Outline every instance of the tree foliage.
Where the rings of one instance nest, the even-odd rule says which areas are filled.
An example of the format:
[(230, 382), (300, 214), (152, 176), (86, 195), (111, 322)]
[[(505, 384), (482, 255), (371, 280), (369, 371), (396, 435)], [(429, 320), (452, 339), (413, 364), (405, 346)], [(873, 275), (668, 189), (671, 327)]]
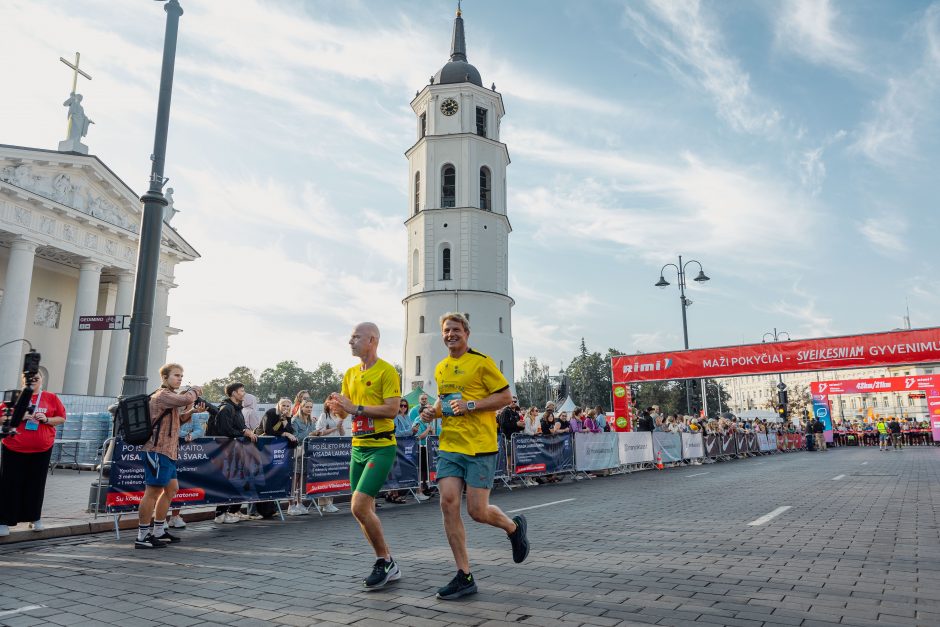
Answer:
[(245, 385), (246, 392), (257, 395), (259, 386), (254, 372), (246, 366), (238, 366), (231, 371), (227, 376), (211, 380), (203, 385), (203, 397), (208, 400), (213, 402), (217, 402), (225, 398), (225, 387), (230, 383), (239, 382)]
[(516, 391), (520, 406), (525, 408), (533, 406), (543, 408), (548, 400), (549, 388), (549, 365), (539, 363), (537, 358), (532, 356), (524, 362), (522, 379), (515, 382)]
[[(611, 378), (610, 359), (598, 352), (589, 352), (584, 339), (582, 338), (578, 354), (571, 362), (565, 371), (567, 379), (569, 393), (576, 404), (584, 408), (599, 406), (603, 407), (606, 411), (610, 411)], [(609, 349), (608, 354), (616, 351)]]
[(264, 370), (258, 378), (248, 366), (235, 367), (227, 376), (211, 380), (204, 385), (203, 396), (212, 401), (219, 401), (225, 397), (225, 386), (233, 382), (239, 382), (245, 385), (246, 391), (257, 396), (262, 403), (274, 402), (281, 397), (294, 398), (295, 394), (301, 390), (308, 390), (314, 402), (321, 402), (330, 393), (341, 389), (342, 375), (328, 362), (321, 363), (313, 372), (305, 370), (293, 361), (284, 361)]

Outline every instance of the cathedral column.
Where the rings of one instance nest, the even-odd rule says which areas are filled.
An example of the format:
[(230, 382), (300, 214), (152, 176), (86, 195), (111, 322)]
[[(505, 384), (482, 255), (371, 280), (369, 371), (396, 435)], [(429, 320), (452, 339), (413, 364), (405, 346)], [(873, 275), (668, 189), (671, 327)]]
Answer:
[(166, 363), (166, 356), (168, 345), (167, 329), (169, 322), (167, 314), (169, 289), (176, 287), (172, 282), (161, 279), (157, 281), (154, 303), (154, 308), (149, 351), (147, 376), (148, 380), (148, 389), (152, 390), (160, 385), (159, 368)]
[(29, 297), (37, 243), (17, 236), (12, 242), (0, 308), (0, 345), (7, 344), (0, 347), (0, 389), (11, 389), (21, 386), (23, 343), (16, 341), (24, 337), (29, 309)]
[[(129, 330), (113, 330), (111, 334), (104, 391), (104, 395), (116, 397), (120, 395), (122, 390), (122, 378), (126, 368), (127, 354), (129, 338)], [(117, 275), (117, 291), (114, 312), (115, 316), (130, 315), (134, 291), (134, 275), (130, 272), (122, 272)]]
[(63, 388), (63, 393), (86, 395), (88, 390), (94, 336), (92, 331), (82, 331), (78, 329), (80, 316), (96, 315), (102, 264), (89, 260), (81, 262), (75, 307), (68, 350)]

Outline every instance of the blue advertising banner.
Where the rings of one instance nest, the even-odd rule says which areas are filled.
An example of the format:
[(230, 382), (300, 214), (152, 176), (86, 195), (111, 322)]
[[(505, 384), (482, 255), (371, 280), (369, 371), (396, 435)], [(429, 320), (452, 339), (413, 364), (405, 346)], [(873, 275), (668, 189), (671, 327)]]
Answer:
[(539, 475), (570, 471), (574, 471), (574, 459), (572, 439), (571, 434), (562, 434), (546, 436), (534, 436), (522, 434), (514, 434), (512, 439), (514, 474), (519, 475)]
[(509, 477), (509, 469), (508, 452), (506, 444), (505, 436), (499, 434), (498, 439), (498, 443), (497, 464), (495, 474), (495, 478), (506, 479)]
[[(177, 466), (179, 488), (172, 507), (264, 501), (288, 498), (290, 494), (293, 463), (293, 450), (283, 438), (261, 437), (256, 444), (240, 439), (204, 437), (180, 444)], [(120, 438), (115, 441), (106, 500), (107, 512), (135, 511), (144, 493), (144, 453), (141, 447), (127, 444)]]
[[(347, 494), (351, 492), (349, 470), (352, 448), (352, 437), (311, 437), (304, 440), (304, 494), (320, 496), (340, 494)], [(417, 487), (419, 480), (419, 446), (416, 438), (412, 436), (396, 437), (397, 443), (396, 460), (387, 480), (383, 486), (382, 491)]]
[(652, 432), (654, 460), (658, 452), (661, 456), (661, 460), (665, 463), (670, 462), (677, 462), (682, 460), (682, 450), (681, 437), (679, 433), (656, 432)]
[(387, 480), (383, 486), (383, 490), (392, 490), (414, 488), (419, 485), (419, 447), (417, 439), (413, 436), (406, 436), (402, 437), (396, 436), (397, 444), (397, 452), (395, 462)]

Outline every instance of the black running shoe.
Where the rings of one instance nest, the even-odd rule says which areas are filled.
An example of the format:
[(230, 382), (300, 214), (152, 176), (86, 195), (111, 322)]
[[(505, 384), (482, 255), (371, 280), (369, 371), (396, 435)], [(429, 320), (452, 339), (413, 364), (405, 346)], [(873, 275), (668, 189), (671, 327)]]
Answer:
[(153, 534), (149, 534), (142, 540), (135, 540), (135, 549), (152, 549), (165, 548), (167, 544), (156, 539)]
[(443, 600), (453, 600), (468, 595), (477, 593), (477, 587), (472, 574), (466, 574), (459, 569), (454, 578), (445, 586), (437, 590), (436, 597)]
[(171, 534), (167, 531), (164, 531), (162, 535), (155, 536), (156, 540), (161, 541), (165, 543), (173, 544), (181, 542), (181, 538), (177, 536)]
[(363, 582), (364, 587), (368, 590), (373, 590), (381, 588), (389, 582), (400, 579), (401, 573), (397, 565), (393, 560), (387, 561), (380, 557), (376, 562), (372, 572)]
[(507, 535), (512, 545), (513, 559), (515, 563), (521, 563), (527, 558), (529, 551), (529, 543), (527, 537), (527, 524), (524, 515), (517, 515), (513, 519), (517, 526), (516, 530), (512, 533)]

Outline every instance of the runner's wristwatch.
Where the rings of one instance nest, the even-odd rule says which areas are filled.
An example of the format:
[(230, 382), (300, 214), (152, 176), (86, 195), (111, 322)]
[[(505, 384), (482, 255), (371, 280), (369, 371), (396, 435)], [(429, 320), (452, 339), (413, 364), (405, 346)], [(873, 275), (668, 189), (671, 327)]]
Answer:
[(476, 405), (475, 401), (468, 401), (466, 405), (467, 406), (467, 410), (471, 412), (475, 411), (476, 407)]
[(356, 411), (356, 415), (358, 416), (362, 416), (364, 411), (364, 406), (362, 405), (358, 405)]

